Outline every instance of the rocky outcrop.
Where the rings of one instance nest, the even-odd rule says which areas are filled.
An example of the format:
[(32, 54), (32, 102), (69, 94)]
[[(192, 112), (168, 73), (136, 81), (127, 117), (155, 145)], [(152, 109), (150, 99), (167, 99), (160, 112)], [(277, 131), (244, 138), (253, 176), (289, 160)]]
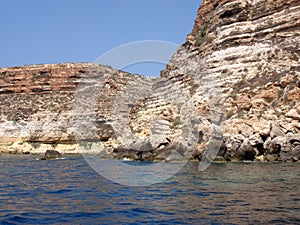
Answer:
[(0, 107), (1, 113), (0, 152), (43, 152), (52, 147), (63, 152), (97, 152), (102, 151), (119, 159), (144, 160), (180, 160), (186, 158), (208, 158), (217, 160), (298, 161), (300, 157), (300, 65), (300, 2), (296, 0), (204, 0), (198, 12), (192, 32), (174, 55), (159, 79), (134, 75), (96, 64), (78, 64), (40, 65), (0, 69)]
[[(0, 69), (0, 121), (1, 125), (0, 134), (0, 151), (13, 153), (24, 152), (40, 153), (53, 148), (66, 153), (75, 153), (91, 150), (94, 145), (97, 152), (99, 151), (98, 142), (102, 140), (105, 144), (104, 148), (112, 152), (112, 146), (117, 143), (114, 137), (114, 131), (110, 123), (112, 106), (115, 98), (122, 88), (129, 82), (133, 80), (139, 82), (148, 82), (151, 78), (133, 75), (104, 66), (96, 64), (82, 63), (67, 63), (69, 64), (39, 65), (6, 68)], [(97, 136), (94, 141), (79, 135), (78, 136), (74, 123), (75, 108), (79, 105), (90, 104), (91, 99), (85, 99), (83, 95), (76, 101), (76, 97), (85, 86), (91, 87), (87, 91), (92, 96), (96, 96), (95, 105), (93, 112), (93, 122)], [(92, 89), (95, 85), (100, 85), (96, 93), (91, 93)], [(85, 115), (89, 108), (85, 108), (81, 113)], [(81, 130), (85, 128), (80, 127)]]
[(61, 156), (60, 152), (59, 152), (55, 150), (47, 150), (45, 153), (44, 157), (40, 158), (40, 160), (46, 160), (57, 159), (61, 157)]
[(246, 1), (238, 0), (205, 0), (199, 9), (193, 30), (184, 43), (173, 57), (166, 69), (162, 74), (165, 77), (183, 76), (191, 78), (201, 86), (200, 98), (195, 98), (195, 103), (200, 102), (198, 109), (202, 112), (201, 106), (210, 98), (217, 95), (222, 104), (217, 105), (209, 100), (207, 105), (219, 108), (225, 115), (221, 125), (223, 129), (226, 151), (222, 151), (222, 156), (228, 160), (285, 160), (298, 160), (300, 157), (297, 144), (291, 145), (291, 137), (299, 135), (300, 123), (299, 117), (300, 83), (300, 2), (296, 0), (283, 1), (253, 0)]

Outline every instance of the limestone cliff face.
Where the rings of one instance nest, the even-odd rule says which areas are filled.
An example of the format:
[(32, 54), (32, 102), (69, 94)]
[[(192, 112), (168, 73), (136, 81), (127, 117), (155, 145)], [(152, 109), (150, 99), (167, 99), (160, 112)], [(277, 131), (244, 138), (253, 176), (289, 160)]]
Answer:
[[(101, 141), (105, 141), (107, 148), (113, 144), (114, 132), (109, 121), (111, 117), (111, 111), (114, 100), (119, 91), (129, 82), (133, 80), (141, 82), (149, 80), (149, 78), (130, 74), (107, 67), (96, 64), (82, 63), (67, 63), (69, 64), (38, 65), (6, 68), (0, 69), (0, 121), (1, 125), (0, 134), (0, 151), (5, 152), (44, 152), (48, 149), (54, 148), (63, 152), (81, 152), (83, 151), (78, 142), (83, 136), (76, 136), (76, 131), (74, 127), (74, 112), (75, 104), (83, 104), (84, 98), (77, 102), (74, 100), (79, 91), (79, 83), (83, 88), (85, 84), (91, 88), (96, 84), (101, 83), (101, 88), (97, 89), (99, 93), (89, 93), (97, 97), (96, 106), (93, 110), (97, 137)], [(91, 100), (87, 98), (87, 105)], [(86, 114), (84, 110), (81, 114)], [(87, 144), (82, 142), (83, 145)]]
[[(246, 0), (205, 0), (199, 10), (192, 33), (187, 37), (186, 41), (179, 49), (172, 59), (162, 75), (166, 77), (173, 77), (180, 76), (192, 78), (202, 88), (198, 90), (201, 97), (195, 98), (195, 102), (200, 102), (199, 111), (203, 111), (200, 106), (205, 102), (217, 106), (226, 115), (222, 124), (226, 149), (220, 153), (223, 157), (237, 160), (244, 159), (272, 160), (277, 159), (288, 160), (293, 156), (295, 161), (299, 158), (300, 148), (299, 144), (300, 92), (300, 2), (296, 0)], [(222, 104), (215, 105), (206, 99), (212, 97), (216, 92)], [(288, 151), (293, 154), (288, 155)]]
[[(134, 75), (95, 64), (78, 64), (40, 65), (0, 69), (0, 124), (0, 151), (7, 152), (42, 152), (52, 148), (65, 152), (77, 152), (99, 150), (99, 144), (104, 146), (104, 151), (118, 158), (128, 157), (135, 159), (162, 159), (203, 158), (209, 149), (218, 149), (217, 160), (253, 160), (272, 161), (276, 160), (295, 161), (300, 160), (300, 10), (300, 1), (293, 0), (204, 0), (198, 11), (193, 30), (170, 61), (160, 78), (151, 78)], [(74, 118), (77, 114), (81, 117), (92, 118), (93, 129), (88, 129), (88, 123), (79, 128), (74, 125)], [(91, 107), (89, 96), (98, 96)], [(79, 102), (75, 100), (78, 93), (83, 93)], [(74, 113), (77, 104), (81, 105), (80, 111)], [(81, 132), (79, 138), (77, 132)]]

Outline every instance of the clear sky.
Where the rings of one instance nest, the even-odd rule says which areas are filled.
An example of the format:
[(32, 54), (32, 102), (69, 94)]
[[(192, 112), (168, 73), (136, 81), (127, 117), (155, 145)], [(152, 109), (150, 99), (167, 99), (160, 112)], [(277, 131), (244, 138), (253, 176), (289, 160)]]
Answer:
[[(76, 62), (92, 62), (100, 56), (110, 50), (120, 45), (136, 41), (147, 40), (158, 40), (167, 41), (179, 44), (183, 43), (188, 33), (191, 32), (198, 7), (201, 3), (201, 0), (23, 0), (0, 0), (0, 26), (1, 30), (0, 43), (0, 67), (17, 66), (28, 64), (53, 63)], [(136, 71), (129, 72), (153, 73), (157, 70), (159, 66), (148, 66), (144, 65)]]

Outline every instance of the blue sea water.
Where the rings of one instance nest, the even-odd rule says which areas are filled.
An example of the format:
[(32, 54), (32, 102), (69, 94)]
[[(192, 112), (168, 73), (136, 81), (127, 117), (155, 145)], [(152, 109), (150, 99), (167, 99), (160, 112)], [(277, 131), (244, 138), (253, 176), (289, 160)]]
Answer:
[[(198, 172), (198, 163), (194, 162), (189, 163), (174, 176), (164, 182), (143, 187), (136, 187), (124, 186), (105, 179), (95, 172), (86, 162), (81, 155), (69, 155), (63, 160), (39, 161), (32, 155), (0, 155), (0, 224), (300, 224), (300, 163), (235, 163), (213, 164), (203, 172)], [(131, 162), (137, 166), (145, 164), (141, 163)]]

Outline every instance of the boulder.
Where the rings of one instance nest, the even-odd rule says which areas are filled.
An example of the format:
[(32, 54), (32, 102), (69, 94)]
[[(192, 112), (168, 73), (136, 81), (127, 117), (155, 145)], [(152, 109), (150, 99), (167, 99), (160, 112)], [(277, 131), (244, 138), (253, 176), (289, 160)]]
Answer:
[(289, 143), (295, 146), (300, 145), (300, 133), (292, 135), (290, 139), (289, 138)]
[(286, 117), (292, 118), (292, 119), (296, 120), (300, 120), (300, 115), (297, 111), (296, 109), (291, 109), (286, 115)]
[(188, 149), (180, 142), (174, 142), (176, 143), (172, 143), (162, 150), (158, 151), (154, 159), (157, 160), (161, 160), (165, 159), (167, 161), (183, 161), (188, 159), (192, 157), (192, 153), (191, 155), (187, 154), (188, 153)]
[(45, 153), (44, 157), (41, 158), (41, 160), (45, 160), (56, 159), (61, 157), (61, 153), (55, 150), (47, 150)]
[(272, 162), (279, 160), (278, 159), (278, 155), (276, 154), (267, 154), (265, 158), (266, 158), (267, 161)]
[(300, 160), (300, 134), (295, 134), (291, 136), (286, 140), (285, 144), (280, 152), (280, 160), (284, 161), (295, 162), (299, 160)]
[(268, 138), (264, 144), (264, 148), (268, 154), (278, 154), (281, 150), (282, 147), (285, 143), (285, 138), (283, 137), (277, 137), (273, 139), (269, 138)]
[(260, 135), (261, 134), (256, 133), (252, 135), (249, 137), (249, 142), (252, 146), (256, 146), (260, 144), (263, 144), (264, 142)]
[(239, 134), (238, 135), (230, 136), (231, 137), (226, 137), (226, 145), (229, 152), (233, 152), (237, 150), (241, 145), (242, 144), (245, 137), (243, 135)]
[(145, 151), (132, 149), (128, 148), (120, 147), (114, 149), (112, 154), (114, 158), (119, 159), (117, 160), (122, 160), (126, 158), (130, 159), (132, 161), (149, 161), (153, 160), (153, 154), (154, 156), (153, 150), (154, 149)]
[(280, 157), (278, 158), (282, 161), (292, 162), (296, 162), (296, 161), (300, 160), (300, 146), (297, 146), (297, 147), (290, 149), (291, 148), (284, 149), (284, 150), (280, 152)]
[(265, 162), (265, 156), (263, 155), (259, 155), (261, 156), (256, 156), (254, 161), (261, 162)]
[(245, 139), (241, 146), (240, 147), (238, 151), (241, 153), (242, 153), (243, 160), (249, 160), (253, 161), (254, 160), (257, 153), (253, 147), (250, 143), (248, 139)]
[(213, 161), (214, 162), (220, 163), (224, 162), (228, 162), (223, 158), (225, 157), (220, 156), (216, 156)]
[(273, 124), (272, 123), (271, 133), (270, 131), (270, 136), (273, 138), (280, 136), (283, 136), (285, 134), (282, 130), (282, 129), (277, 126)]
[(250, 143), (248, 139), (246, 137), (240, 146), (237, 151), (233, 152), (232, 159), (240, 161), (243, 160), (248, 160), (252, 161), (254, 160), (257, 153), (254, 148)]

